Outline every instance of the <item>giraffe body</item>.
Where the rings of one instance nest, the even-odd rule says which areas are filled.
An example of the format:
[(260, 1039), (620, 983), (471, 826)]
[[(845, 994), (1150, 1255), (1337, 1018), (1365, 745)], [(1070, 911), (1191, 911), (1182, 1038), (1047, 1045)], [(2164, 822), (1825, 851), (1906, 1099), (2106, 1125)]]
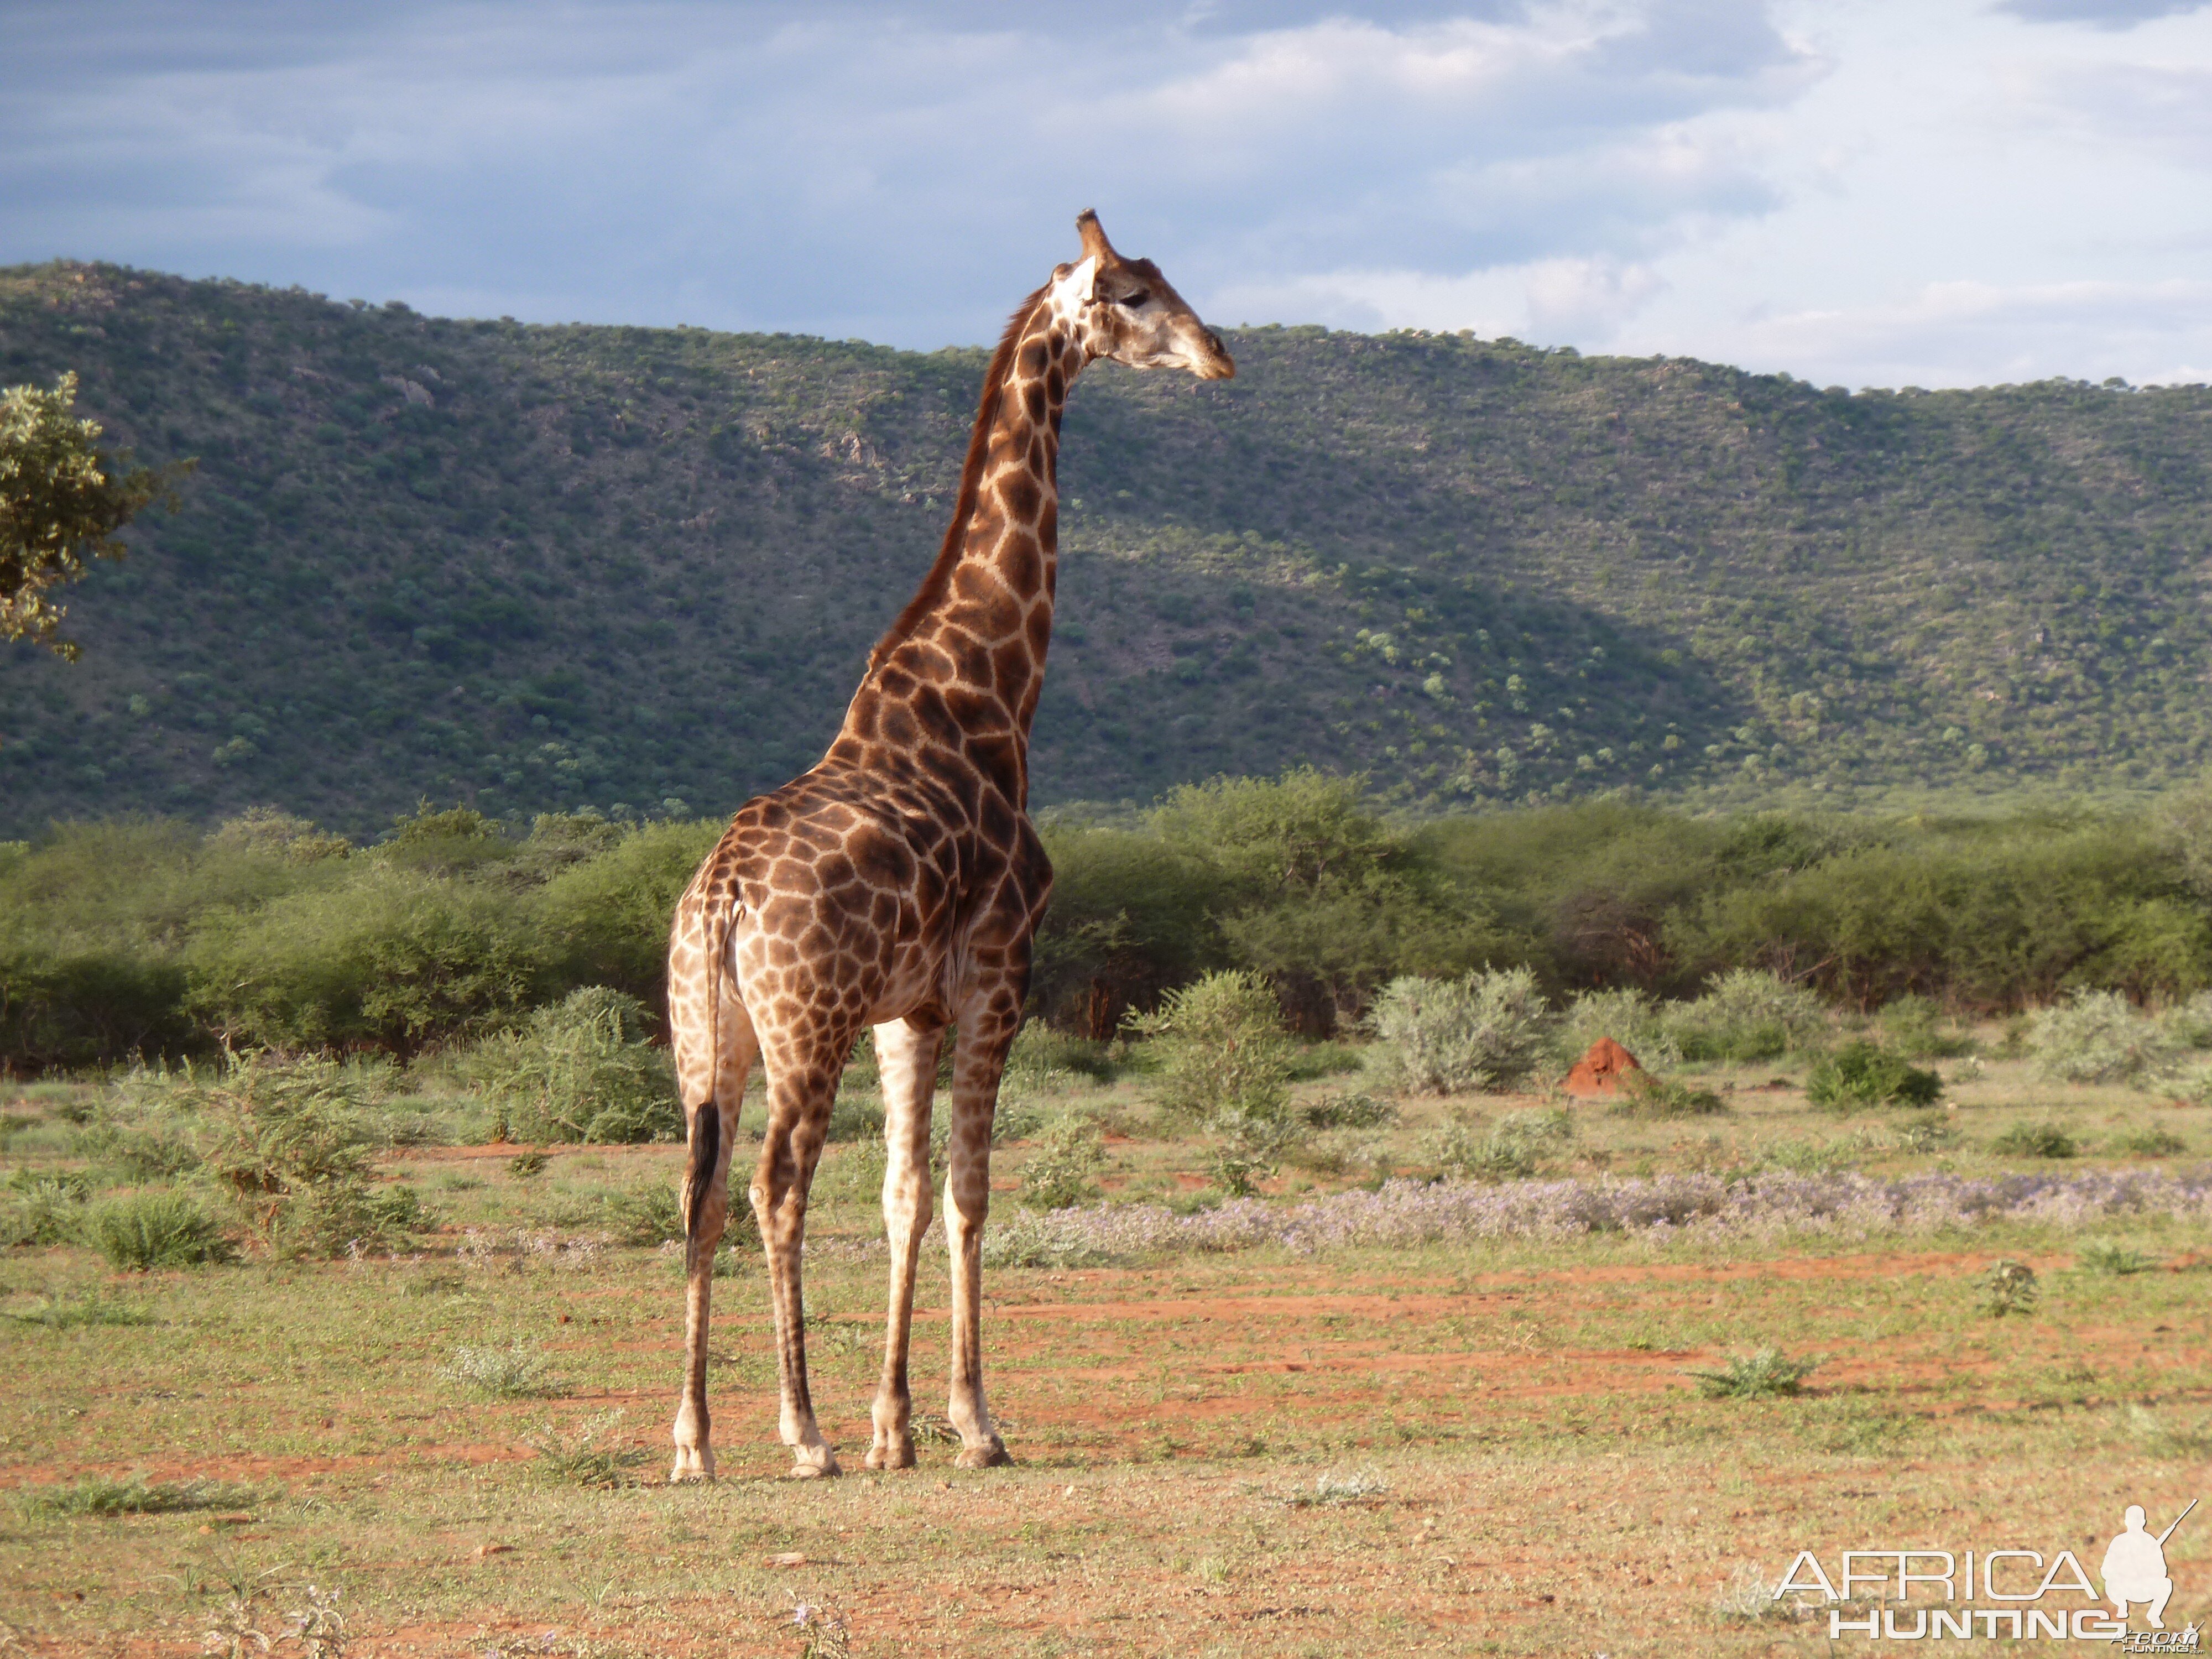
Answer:
[(756, 1061), (768, 1075), (768, 1123), (749, 1192), (768, 1259), (781, 1379), (781, 1431), (799, 1476), (836, 1474), (839, 1464), (816, 1422), (806, 1379), (801, 1267), (807, 1196), (844, 1063), (863, 1030), (872, 1029), (883, 1079), (888, 1155), (883, 1195), (891, 1263), (884, 1364), (874, 1406), (870, 1468), (913, 1465), (907, 1353), (919, 1243), (932, 1218), (928, 1157), (933, 1090), (945, 1030), (957, 1026), (945, 1201), (952, 1272), (952, 1372), (948, 1411), (966, 1468), (1008, 1461), (983, 1396), (979, 1318), (981, 1241), (997, 1089), (1028, 989), (1034, 930), (1050, 894), (1051, 866), (1026, 811), (1028, 744), (1050, 635), (1057, 548), (1056, 460), (1061, 410), (1076, 374), (1097, 357), (1224, 379), (1235, 372), (1227, 353), (1148, 261), (1123, 261), (1085, 213), (1083, 260), (1062, 266), (1016, 311), (988, 371), (950, 529), (923, 586), (878, 644), (830, 751), (802, 777), (742, 807), (678, 903), (671, 936), (669, 1026), (688, 1127), (686, 1368), (675, 1426), (674, 1480), (712, 1479), (714, 1464), (706, 1386), (712, 1259), (726, 1227), (729, 1164), (743, 1090)]

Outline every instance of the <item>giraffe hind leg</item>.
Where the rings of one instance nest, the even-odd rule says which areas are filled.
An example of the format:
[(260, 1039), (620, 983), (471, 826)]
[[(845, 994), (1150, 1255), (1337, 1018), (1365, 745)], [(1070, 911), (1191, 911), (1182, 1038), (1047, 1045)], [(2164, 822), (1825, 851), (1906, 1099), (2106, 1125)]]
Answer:
[(933, 1092), (942, 1038), (941, 1026), (916, 1027), (902, 1019), (874, 1028), (886, 1115), (887, 1160), (882, 1195), (890, 1257), (890, 1280), (883, 1373), (872, 1410), (873, 1441), (866, 1462), (878, 1470), (915, 1467), (908, 1363), (914, 1291), (921, 1239), (931, 1220), (929, 1142)]
[(709, 1056), (703, 1020), (685, 1018), (672, 997), (672, 1034), (681, 1094), (686, 1103), (688, 1154), (679, 1195), (685, 1234), (685, 1361), (681, 1394), (672, 1431), (675, 1450), (671, 1482), (711, 1481), (716, 1474), (707, 1388), (714, 1258), (726, 1226), (730, 1157), (747, 1078), (757, 1053), (757, 1042), (741, 1003), (726, 999), (719, 1027), (721, 1053)]
[(799, 1478), (831, 1477), (841, 1473), (836, 1453), (823, 1436), (812, 1407), (805, 1352), (803, 1255), (808, 1194), (827, 1132), (837, 1066), (853, 1038), (849, 1032), (842, 1045), (825, 1042), (815, 1063), (780, 1067), (770, 1048), (769, 1117), (750, 1194), (768, 1262), (777, 1346), (781, 1401), (779, 1433), (794, 1456), (790, 1475)]

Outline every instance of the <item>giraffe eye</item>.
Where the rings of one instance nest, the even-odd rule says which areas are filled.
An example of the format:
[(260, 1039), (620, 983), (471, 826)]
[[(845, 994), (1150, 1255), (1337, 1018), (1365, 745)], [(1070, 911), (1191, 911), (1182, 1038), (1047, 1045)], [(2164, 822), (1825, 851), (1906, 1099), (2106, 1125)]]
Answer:
[(1151, 296), (1147, 290), (1139, 289), (1123, 297), (1121, 303), (1126, 307), (1132, 309), (1140, 307), (1147, 302)]

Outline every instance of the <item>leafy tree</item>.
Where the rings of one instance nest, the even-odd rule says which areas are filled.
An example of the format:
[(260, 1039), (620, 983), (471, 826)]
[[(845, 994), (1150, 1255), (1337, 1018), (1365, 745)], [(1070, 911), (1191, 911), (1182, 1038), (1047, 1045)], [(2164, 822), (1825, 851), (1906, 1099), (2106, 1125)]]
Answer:
[(1304, 765), (1272, 778), (1224, 776), (1172, 789), (1149, 819), (1154, 830), (1169, 846), (1212, 864), (1247, 895), (1289, 890), (1312, 891), (1365, 876), (1396, 850), (1396, 842), (1363, 802), (1361, 778), (1331, 775)]
[(1362, 781), (1300, 767), (1272, 779), (1222, 777), (1173, 790), (1151, 816), (1152, 827), (1171, 850), (1216, 872), (1224, 899), (1219, 928), (1236, 960), (1269, 976), (1298, 1024), (1321, 1033), (1359, 1013), (1370, 990), (1394, 974), (1455, 971), (1472, 966), (1498, 943), (1486, 905), (1472, 896), (1449, 893), (1362, 799)]
[(73, 660), (80, 647), (55, 635), (66, 611), (50, 598), (52, 590), (83, 577), (90, 557), (121, 558), (125, 550), (115, 533), (143, 509), (169, 494), (173, 478), (192, 465), (189, 461), (172, 469), (125, 471), (118, 457), (102, 454), (98, 444), (103, 428), (95, 422), (72, 416), (78, 379), (68, 372), (49, 392), (28, 384), (0, 390), (0, 641), (30, 640)]
[(1199, 856), (1164, 845), (1158, 836), (1109, 827), (1046, 823), (1041, 835), (1055, 871), (1053, 898), (1036, 938), (1030, 995), (1037, 1011), (1060, 1026), (1099, 1041), (1112, 1036), (1129, 1008), (1152, 1006), (1164, 991), (1228, 963), (1231, 956), (1212, 914), (1224, 900), (1224, 886), (1218, 873)]

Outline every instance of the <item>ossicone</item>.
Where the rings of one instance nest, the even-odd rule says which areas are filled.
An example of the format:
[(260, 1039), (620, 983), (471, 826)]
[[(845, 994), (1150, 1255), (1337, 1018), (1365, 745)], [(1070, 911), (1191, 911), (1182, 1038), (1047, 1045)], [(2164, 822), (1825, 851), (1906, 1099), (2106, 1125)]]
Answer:
[(1094, 210), (1086, 209), (1079, 216), (1076, 222), (1085, 255), (1097, 260), (1102, 266), (1120, 263), (1119, 258), (1108, 239)]

